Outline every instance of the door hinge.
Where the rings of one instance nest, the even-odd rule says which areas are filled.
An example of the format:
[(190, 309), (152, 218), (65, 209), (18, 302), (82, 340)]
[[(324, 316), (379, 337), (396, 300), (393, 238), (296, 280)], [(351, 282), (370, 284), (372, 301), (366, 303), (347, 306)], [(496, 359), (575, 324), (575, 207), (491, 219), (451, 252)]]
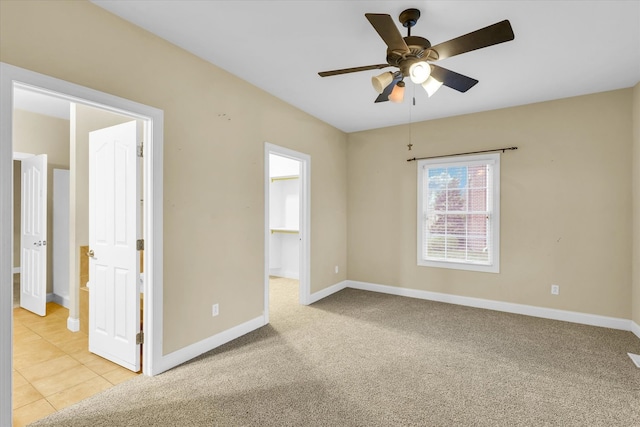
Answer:
[(138, 147), (137, 145), (137, 156), (139, 157), (143, 157), (143, 143), (142, 141)]
[(136, 243), (136, 248), (138, 251), (143, 250), (144, 250), (144, 239), (138, 239)]
[(145, 332), (141, 331), (140, 332), (136, 334), (136, 345), (143, 344), (144, 342), (144, 333)]

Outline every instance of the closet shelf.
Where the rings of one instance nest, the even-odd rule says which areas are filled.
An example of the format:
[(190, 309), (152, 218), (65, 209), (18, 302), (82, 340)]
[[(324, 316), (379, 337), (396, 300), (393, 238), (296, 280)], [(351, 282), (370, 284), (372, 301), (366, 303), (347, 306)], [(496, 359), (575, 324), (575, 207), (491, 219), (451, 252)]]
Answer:
[(297, 175), (294, 175), (290, 176), (283, 176), (273, 177), (271, 178), (271, 182), (277, 181), (288, 180), (299, 179), (299, 176)]
[(271, 233), (279, 233), (294, 234), (298, 234), (300, 230), (296, 229), (278, 228), (271, 228)]

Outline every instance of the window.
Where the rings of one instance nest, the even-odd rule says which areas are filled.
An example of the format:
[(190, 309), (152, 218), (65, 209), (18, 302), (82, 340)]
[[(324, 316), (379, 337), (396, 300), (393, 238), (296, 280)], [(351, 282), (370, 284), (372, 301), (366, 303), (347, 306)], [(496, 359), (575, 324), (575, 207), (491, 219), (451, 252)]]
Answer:
[(453, 157), (423, 160), (418, 161), (418, 265), (426, 266), (499, 273), (499, 189), (500, 177), (499, 168), (500, 154)]

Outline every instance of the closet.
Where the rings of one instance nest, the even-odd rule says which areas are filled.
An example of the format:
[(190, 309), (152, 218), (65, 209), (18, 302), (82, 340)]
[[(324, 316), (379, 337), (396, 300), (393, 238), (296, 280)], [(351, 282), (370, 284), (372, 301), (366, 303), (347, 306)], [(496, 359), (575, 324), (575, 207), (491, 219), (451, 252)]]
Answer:
[(269, 197), (270, 251), (269, 267), (271, 276), (299, 279), (299, 261), (300, 245), (299, 234), (300, 212), (300, 162), (292, 159), (270, 154), (270, 193)]

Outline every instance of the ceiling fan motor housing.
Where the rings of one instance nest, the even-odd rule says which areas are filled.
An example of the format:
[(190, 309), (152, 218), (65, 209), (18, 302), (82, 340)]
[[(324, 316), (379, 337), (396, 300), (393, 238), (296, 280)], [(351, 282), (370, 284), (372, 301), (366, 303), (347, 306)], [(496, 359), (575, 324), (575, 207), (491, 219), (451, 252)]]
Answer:
[(388, 64), (399, 67), (401, 70), (404, 76), (407, 76), (409, 68), (413, 63), (429, 59), (425, 52), (431, 47), (431, 43), (425, 38), (417, 36), (409, 36), (403, 38), (409, 49), (409, 52), (400, 52), (387, 49), (387, 55), (386, 59)]

